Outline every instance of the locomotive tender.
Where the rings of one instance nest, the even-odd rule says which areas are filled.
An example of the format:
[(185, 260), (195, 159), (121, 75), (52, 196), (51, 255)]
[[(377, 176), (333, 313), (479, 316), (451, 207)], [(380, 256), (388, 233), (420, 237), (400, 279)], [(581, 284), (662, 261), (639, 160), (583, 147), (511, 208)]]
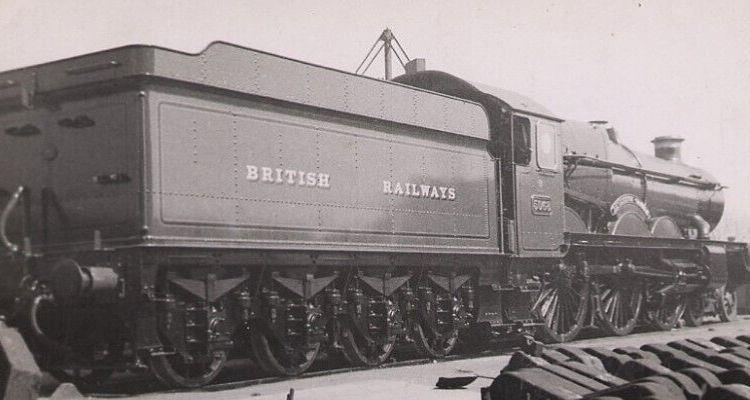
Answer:
[(454, 349), (461, 333), (487, 329), (502, 334), (534, 329), (550, 341), (571, 341), (584, 326), (595, 326), (621, 336), (642, 322), (668, 331), (682, 318), (695, 325), (710, 313), (729, 320), (735, 311), (733, 289), (747, 280), (748, 253), (746, 244), (709, 240), (708, 235), (723, 213), (722, 187), (706, 172), (680, 163), (677, 138), (659, 138), (657, 158), (629, 150), (605, 124), (564, 121), (530, 99), (430, 70), (406, 74), (389, 83), (219, 42), (194, 55), (148, 46), (129, 46), (0, 74), (0, 239), (8, 255), (0, 260), (2, 314), (21, 331), (43, 367), (63, 377), (98, 383), (114, 370), (148, 368), (170, 386), (194, 387), (210, 383), (231, 356), (245, 354), (269, 374), (296, 375), (310, 367), (320, 351), (342, 354), (353, 365), (374, 366), (388, 360), (397, 343), (408, 343), (428, 357), (443, 357)]

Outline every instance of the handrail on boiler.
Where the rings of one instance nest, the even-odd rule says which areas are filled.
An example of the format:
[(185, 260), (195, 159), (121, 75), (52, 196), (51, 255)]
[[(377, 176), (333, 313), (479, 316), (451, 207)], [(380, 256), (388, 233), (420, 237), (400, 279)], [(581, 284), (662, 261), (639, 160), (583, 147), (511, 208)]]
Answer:
[(694, 185), (704, 189), (718, 191), (727, 188), (718, 183), (703, 179), (702, 177), (690, 176), (686, 177), (663, 172), (650, 170), (601, 159), (585, 155), (565, 154), (563, 157), (564, 163), (572, 168), (569, 172), (566, 172), (566, 176), (570, 176), (575, 168), (579, 165), (591, 166), (601, 168), (608, 168), (620, 170), (629, 173), (644, 175), (677, 182), (682, 182)]
[(17, 253), (20, 251), (20, 247), (10, 241), (7, 235), (7, 222), (10, 215), (18, 204), (26, 189), (24, 186), (19, 186), (15, 191), (0, 215), (0, 240), (5, 247), (12, 253)]

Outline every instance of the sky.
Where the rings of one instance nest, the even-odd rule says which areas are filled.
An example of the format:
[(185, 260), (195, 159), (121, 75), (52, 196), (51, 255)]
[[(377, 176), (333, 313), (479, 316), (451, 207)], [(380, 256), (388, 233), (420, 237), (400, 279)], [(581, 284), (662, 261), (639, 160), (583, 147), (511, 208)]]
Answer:
[[(609, 120), (618, 131), (622, 142), (637, 150), (652, 153), (651, 138), (661, 135), (684, 136), (683, 161), (710, 171), (727, 187), (727, 212), (715, 235), (720, 238), (732, 235), (750, 241), (750, 164), (750, 140), (747, 129), (750, 119), (750, 1), (646, 1), (605, 1), (389, 1), (261, 1), (55, 0), (0, 0), (0, 71), (135, 43), (156, 45), (189, 52), (199, 52), (214, 40), (221, 40), (343, 70), (354, 71), (381, 31), (389, 26), (411, 58), (427, 58), (427, 69), (439, 69), (470, 80), (519, 92), (535, 99), (564, 119)], [(382, 77), (382, 64), (375, 62), (370, 71)]]

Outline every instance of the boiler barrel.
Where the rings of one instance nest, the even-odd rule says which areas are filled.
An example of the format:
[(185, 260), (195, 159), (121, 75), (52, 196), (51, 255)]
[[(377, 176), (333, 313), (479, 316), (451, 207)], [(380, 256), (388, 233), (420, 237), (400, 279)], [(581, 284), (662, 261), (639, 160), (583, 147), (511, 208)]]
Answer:
[[(579, 165), (569, 174), (566, 183), (569, 190), (589, 196), (604, 204), (611, 205), (616, 199), (624, 194), (632, 194), (645, 202), (653, 218), (665, 215), (673, 218), (682, 228), (695, 227), (700, 219), (705, 220), (712, 230), (720, 221), (724, 208), (724, 196), (716, 179), (707, 172), (684, 164), (679, 159), (679, 149), (676, 157), (672, 156), (669, 161), (631, 150), (618, 142), (617, 137), (601, 125), (566, 120), (563, 124), (562, 134), (563, 150), (567, 156), (584, 156), (592, 160), (600, 160), (608, 164), (624, 166), (626, 170), (601, 166)], [(645, 171), (657, 172), (651, 175)], [(679, 142), (669, 137), (674, 142)]]

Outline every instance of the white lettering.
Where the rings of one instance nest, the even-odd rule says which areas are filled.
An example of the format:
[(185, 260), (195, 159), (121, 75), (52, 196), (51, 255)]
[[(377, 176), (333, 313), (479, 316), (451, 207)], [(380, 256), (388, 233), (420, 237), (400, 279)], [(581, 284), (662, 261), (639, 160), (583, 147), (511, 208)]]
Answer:
[(308, 186), (316, 186), (317, 182), (317, 178), (316, 174), (312, 172), (308, 172), (306, 175), (306, 182)]
[(396, 182), (395, 188), (394, 190), (394, 194), (399, 195), (403, 195), (403, 189), (400, 182)]
[(265, 182), (273, 182), (273, 180), (272, 176), (273, 170), (270, 168), (266, 167), (262, 167), (262, 181)]
[(282, 174), (284, 170), (279, 168), (278, 168), (274, 171), (276, 171), (276, 177), (275, 182), (278, 183), (283, 183)]
[(264, 182), (290, 185), (295, 186), (316, 186), (322, 188), (331, 188), (331, 175), (326, 173), (306, 172), (301, 170), (293, 169), (274, 168), (261, 166), (251, 165), (246, 165), (247, 171), (246, 179), (252, 181), (259, 181)]
[(383, 183), (383, 193), (390, 194), (392, 194), (391, 182), (386, 180), (384, 180)]
[(456, 198), (456, 189), (452, 187), (442, 186), (435, 186), (427, 184), (418, 184), (407, 182), (392, 181), (388, 180), (383, 180), (383, 193), (387, 195), (408, 196), (418, 198), (428, 198), (442, 200), (454, 201)]
[(412, 193), (414, 197), (420, 197), (421, 195), (419, 188), (416, 184), (412, 184), (413, 188), (413, 189)]
[(258, 178), (258, 170), (257, 166), (253, 165), (247, 165), (247, 175), (246, 179), (253, 181), (256, 181)]
[(318, 186), (324, 188), (329, 188), (330, 186), (329, 180), (330, 176), (329, 174), (320, 173), (319, 175), (318, 173)]
[(285, 170), (284, 173), (286, 175), (288, 184), (293, 185), (295, 182), (296, 171), (294, 170)]
[(429, 185), (420, 185), (421, 196), (424, 197), (429, 197), (430, 187)]

